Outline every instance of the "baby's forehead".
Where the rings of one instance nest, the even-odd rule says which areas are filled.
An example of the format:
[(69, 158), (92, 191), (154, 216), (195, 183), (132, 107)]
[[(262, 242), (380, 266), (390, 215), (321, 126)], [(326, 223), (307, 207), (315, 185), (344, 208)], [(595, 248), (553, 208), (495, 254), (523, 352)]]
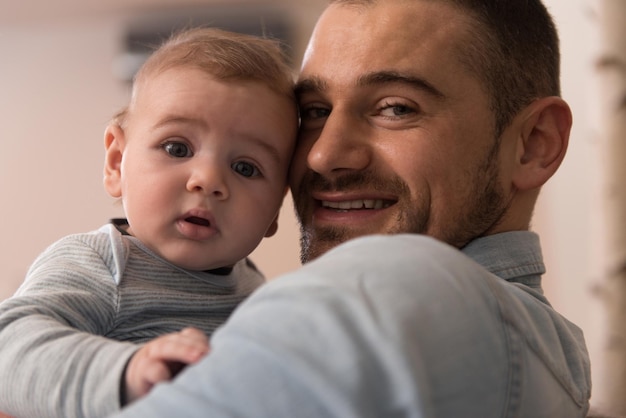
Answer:
[(273, 133), (276, 129), (296, 131), (298, 122), (296, 102), (291, 94), (281, 94), (265, 81), (251, 78), (218, 78), (200, 69), (191, 67), (177, 67), (160, 72), (154, 72), (152, 76), (148, 74), (137, 80), (129, 108), (129, 112), (140, 118), (155, 120), (205, 120), (207, 125), (216, 124), (234, 124), (234, 130), (256, 132), (268, 131)]
[[(151, 86), (156, 80), (164, 78), (175, 78), (179, 77), (181, 73), (186, 73), (185, 78), (195, 78), (195, 82), (199, 82), (199, 79), (206, 77), (208, 79), (227, 85), (239, 86), (248, 84), (265, 86), (279, 95), (284, 96), (295, 101), (294, 87), (296, 83), (292, 80), (286, 81), (265, 77), (261, 74), (257, 75), (252, 75), (225, 73), (216, 68), (188, 63), (186, 64), (180, 64), (148, 68), (138, 74), (133, 83), (132, 90), (132, 97), (138, 96), (140, 92), (148, 86)], [(195, 73), (198, 77), (189, 77)]]

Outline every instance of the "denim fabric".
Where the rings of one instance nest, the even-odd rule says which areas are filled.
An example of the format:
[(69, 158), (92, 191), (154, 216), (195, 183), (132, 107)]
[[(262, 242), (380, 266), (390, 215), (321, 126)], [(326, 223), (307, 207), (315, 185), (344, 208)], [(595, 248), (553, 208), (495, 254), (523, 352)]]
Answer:
[(227, 324), (214, 334), (211, 353), (197, 365), (187, 369), (171, 384), (158, 385), (147, 398), (130, 406), (118, 417), (299, 417), (376, 418), (387, 417), (486, 418), (493, 417), (566, 418), (585, 417), (590, 395), (589, 361), (581, 331), (554, 311), (541, 294), (540, 278), (543, 268), (537, 235), (524, 231), (480, 238), (461, 251), (421, 235), (368, 236), (341, 245), (315, 261), (262, 287), (237, 309)]

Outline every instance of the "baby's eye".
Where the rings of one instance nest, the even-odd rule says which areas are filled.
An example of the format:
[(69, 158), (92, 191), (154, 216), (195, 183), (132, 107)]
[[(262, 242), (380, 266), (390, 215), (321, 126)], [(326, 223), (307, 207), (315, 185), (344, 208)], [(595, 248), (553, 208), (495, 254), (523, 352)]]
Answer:
[(192, 157), (193, 153), (187, 144), (180, 142), (168, 142), (164, 144), (163, 143), (162, 147), (167, 153), (173, 157), (178, 158), (183, 158)]
[(261, 174), (258, 168), (253, 164), (243, 161), (239, 161), (232, 163), (231, 168), (236, 172), (241, 175), (245, 177), (257, 177)]

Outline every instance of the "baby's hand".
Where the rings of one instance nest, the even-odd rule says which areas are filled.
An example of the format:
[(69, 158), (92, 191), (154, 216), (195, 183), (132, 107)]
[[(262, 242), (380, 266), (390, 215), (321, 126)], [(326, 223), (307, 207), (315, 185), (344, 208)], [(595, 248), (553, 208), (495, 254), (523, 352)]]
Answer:
[(209, 342), (207, 336), (200, 330), (193, 328), (186, 328), (178, 332), (164, 335), (153, 340), (146, 344), (133, 355), (127, 366), (125, 374), (125, 387), (123, 393), (122, 405), (127, 404), (148, 393), (155, 384), (171, 379), (187, 365), (195, 363), (209, 352)]

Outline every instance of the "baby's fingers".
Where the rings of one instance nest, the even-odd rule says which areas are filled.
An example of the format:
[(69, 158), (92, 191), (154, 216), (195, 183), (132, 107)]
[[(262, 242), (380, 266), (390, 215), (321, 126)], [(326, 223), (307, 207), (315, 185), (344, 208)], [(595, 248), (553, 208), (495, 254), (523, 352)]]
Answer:
[(195, 328), (189, 327), (181, 330), (178, 336), (180, 340), (180, 344), (187, 346), (190, 351), (189, 356), (194, 358), (194, 352), (198, 354), (196, 359), (194, 360), (190, 358), (187, 363), (191, 363), (195, 362), (208, 353), (210, 348), (208, 337), (201, 331)]
[(146, 357), (152, 360), (172, 362), (178, 362), (186, 364), (191, 364), (196, 362), (209, 352), (209, 347), (208, 338), (199, 330), (192, 328), (187, 328), (179, 332), (166, 335), (158, 338), (146, 344), (144, 348)]
[(200, 360), (209, 350), (208, 338), (199, 330), (192, 328), (187, 328), (182, 331), (161, 336), (147, 343), (132, 356), (126, 369), (125, 384), (125, 400), (129, 402), (147, 393), (157, 383), (171, 379), (188, 364), (192, 364)]

